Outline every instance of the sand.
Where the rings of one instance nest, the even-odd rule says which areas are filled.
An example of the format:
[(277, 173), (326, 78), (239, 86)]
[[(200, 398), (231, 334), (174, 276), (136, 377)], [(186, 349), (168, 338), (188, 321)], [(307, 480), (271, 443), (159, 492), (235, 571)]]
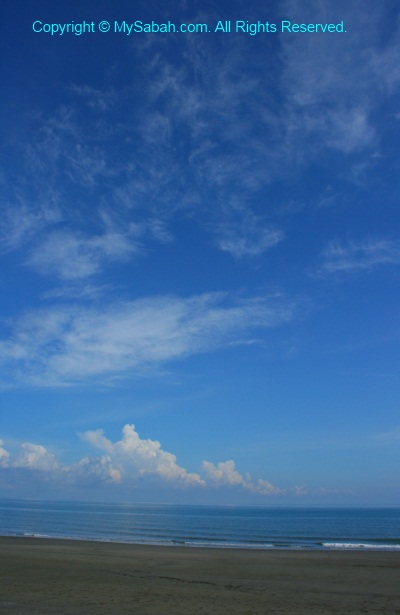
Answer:
[(2, 537), (0, 541), (0, 613), (13, 614), (37, 613), (44, 614), (110, 614), (128, 613), (136, 615), (203, 614), (277, 615), (372, 614), (400, 614), (400, 552), (354, 552), (266, 551), (147, 546), (49, 539)]

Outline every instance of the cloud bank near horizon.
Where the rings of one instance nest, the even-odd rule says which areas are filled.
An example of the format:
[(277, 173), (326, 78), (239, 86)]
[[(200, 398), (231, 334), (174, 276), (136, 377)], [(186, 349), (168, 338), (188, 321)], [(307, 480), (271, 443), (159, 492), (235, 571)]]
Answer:
[[(68, 465), (64, 464), (42, 445), (26, 442), (22, 443), (13, 454), (6, 450), (4, 442), (0, 439), (0, 475), (4, 485), (11, 484), (16, 475), (19, 482), (23, 479), (49, 485), (63, 483), (71, 487), (99, 488), (106, 484), (124, 489), (140, 488), (148, 484), (156, 489), (162, 487), (184, 490), (204, 490), (234, 492), (268, 497), (289, 495), (302, 496), (307, 495), (308, 491), (304, 486), (281, 488), (262, 478), (253, 481), (249, 473), (241, 474), (236, 468), (236, 464), (232, 459), (216, 463), (205, 460), (201, 463), (202, 473), (189, 472), (179, 464), (175, 455), (163, 449), (160, 442), (140, 437), (133, 424), (127, 424), (123, 427), (121, 439), (113, 442), (105, 436), (102, 429), (87, 431), (79, 435), (82, 441), (101, 452), (100, 456), (86, 456)], [(321, 488), (320, 492), (329, 490)]]

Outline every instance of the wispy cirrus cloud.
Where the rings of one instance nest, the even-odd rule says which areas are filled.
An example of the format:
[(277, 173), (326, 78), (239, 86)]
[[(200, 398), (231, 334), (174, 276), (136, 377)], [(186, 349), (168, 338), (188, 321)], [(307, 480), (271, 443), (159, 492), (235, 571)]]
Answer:
[[(48, 210), (61, 217), (72, 234), (86, 233), (82, 220), (87, 214), (96, 224), (98, 212), (93, 210), (93, 201), (108, 209), (118, 234), (138, 220), (150, 230), (142, 240), (148, 242), (170, 240), (174, 234), (171, 227), (182, 216), (188, 216), (212, 234), (215, 246), (237, 259), (260, 256), (285, 238), (284, 217), (273, 218), (266, 197), (271, 187), (322, 161), (330, 162), (329, 154), (334, 150), (339, 171), (351, 181), (378, 159), (382, 136), (379, 108), (395, 98), (399, 83), (397, 35), (400, 27), (393, 21), (393, 35), (383, 42), (374, 26), (382, 17), (383, 6), (371, 4), (368, 13), (360, 2), (356, 11), (343, 1), (336, 4), (334, 13), (314, 0), (305, 7), (296, 0), (286, 0), (282, 10), (291, 15), (301, 14), (303, 19), (328, 21), (337, 16), (348, 24), (350, 34), (334, 37), (277, 35), (268, 49), (268, 71), (265, 58), (254, 53), (250, 67), (247, 56), (248, 40), (238, 37), (229, 39), (229, 54), (222, 39), (213, 39), (206, 47), (199, 37), (182, 37), (179, 57), (167, 41), (149, 40), (131, 50), (140, 85), (135, 80), (99, 88), (83, 82), (68, 87), (69, 98), (46, 118), (37, 116), (31, 143), (21, 145), (18, 154), (20, 173), (9, 169), (14, 187), (5, 211), (10, 221), (2, 243), (17, 247), (53, 224), (48, 215), (39, 215), (38, 203), (54, 201)], [(91, 253), (91, 269), (95, 249), (87, 244), (83, 260)], [(33, 259), (44, 261), (46, 242), (41, 237), (42, 253)], [(19, 214), (16, 206), (21, 190), (25, 195)], [(29, 194), (37, 195), (35, 207), (31, 212)], [(101, 271), (101, 259), (97, 259), (95, 269)], [(240, 222), (236, 217), (239, 202), (241, 210)], [(142, 72), (151, 70), (151, 81)], [(371, 43), (365, 50), (365, 36)]]
[(277, 327), (292, 320), (295, 315), (295, 305), (278, 296), (237, 299), (221, 293), (212, 293), (185, 298), (168, 297), (156, 297), (107, 305), (97, 308), (66, 306), (32, 311), (14, 322), (12, 333), (9, 339), (0, 342), (0, 359), (9, 378), (3, 380), (4, 385), (23, 381), (27, 384), (39, 386), (57, 386), (97, 381), (142, 374), (145, 370), (185, 357), (248, 341), (251, 332)]
[(343, 272), (352, 272), (364, 270), (370, 270), (382, 265), (395, 264), (400, 264), (400, 242), (394, 240), (380, 239), (376, 239), (357, 243), (354, 242), (346, 244), (336, 241), (330, 243), (325, 250), (323, 254), (324, 261), (322, 265), (318, 271), (325, 274)]
[(112, 86), (107, 89), (98, 89), (86, 84), (81, 85), (73, 84), (68, 89), (79, 97), (92, 109), (102, 112), (108, 111), (112, 107), (118, 103), (120, 97), (116, 91)]
[(60, 221), (61, 215), (58, 205), (58, 196), (49, 194), (41, 202), (39, 207), (33, 202), (31, 198), (25, 197), (21, 190), (18, 190), (13, 199), (7, 200), (6, 198), (1, 208), (2, 222), (0, 229), (0, 253), (6, 253), (20, 248), (28, 242), (40, 234), (43, 230), (48, 228)]
[(374, 436), (370, 439), (377, 444), (384, 446), (393, 445), (397, 445), (398, 442), (400, 442), (400, 427), (396, 427), (391, 430), (381, 433), (374, 434)]
[(64, 280), (77, 280), (87, 278), (102, 271), (107, 262), (127, 261), (132, 254), (139, 252), (139, 246), (132, 234), (109, 231), (101, 235), (93, 235), (86, 236), (82, 233), (69, 231), (54, 231), (46, 236), (45, 241), (33, 249), (26, 263), (35, 270), (43, 274), (53, 274)]
[[(398, 64), (399, 53), (398, 38), (400, 31), (399, 15), (395, 10), (389, 28), (386, 20), (391, 2), (384, 6), (371, 3), (366, 4), (358, 0), (350, 5), (343, 0), (336, 2), (334, 7), (313, 0), (306, 5), (298, 0), (285, 0), (281, 8), (288, 15), (299, 15), (304, 23), (317, 21), (326, 23), (344, 21), (346, 33), (330, 40), (323, 36), (309, 37), (281, 36), (283, 62), (282, 67), (282, 84), (287, 128), (285, 138), (287, 145), (298, 152), (298, 162), (303, 168), (321, 162), (322, 167), (333, 164), (338, 185), (341, 178), (353, 185), (367, 186), (370, 176), (368, 172), (377, 167), (385, 147), (387, 135), (385, 118), (395, 114), (400, 83)], [(382, 39), (380, 27), (376, 25), (381, 23), (388, 35)]]
[(278, 244), (283, 239), (284, 235), (282, 231), (259, 224), (257, 218), (254, 216), (251, 222), (247, 220), (243, 223), (231, 222), (222, 224), (217, 235), (216, 242), (221, 250), (229, 253), (236, 258), (241, 258), (245, 256), (253, 256), (261, 254), (266, 250)]
[[(243, 71), (240, 51), (224, 59), (223, 84), (216, 68), (213, 53), (205, 52), (201, 62), (196, 49), (187, 41), (181, 41), (187, 48), (187, 66), (178, 68), (174, 57), (161, 55), (155, 50), (151, 62), (154, 75), (150, 85), (142, 90), (139, 98), (133, 86), (99, 91), (85, 84), (70, 86), (72, 100), (54, 112), (53, 116), (36, 119), (35, 139), (25, 149), (23, 176), (31, 192), (36, 186), (59, 187), (61, 192), (59, 206), (66, 226), (71, 225), (71, 233), (85, 232), (81, 221), (87, 213), (95, 223), (97, 213), (91, 204), (99, 198), (120, 230), (138, 220), (156, 232), (147, 234), (146, 240), (162, 241), (171, 236), (170, 225), (181, 215), (188, 215), (217, 237), (215, 245), (239, 258), (259, 254), (273, 247), (284, 236), (269, 225), (261, 206), (255, 213), (250, 202), (269, 181), (270, 175), (268, 164), (273, 158), (269, 145), (258, 133), (263, 131), (254, 115), (255, 108), (263, 106), (257, 92), (257, 80)], [(240, 201), (244, 214), (239, 225), (234, 223), (229, 204), (234, 198)], [(129, 100), (133, 111), (128, 116), (123, 110)], [(89, 115), (80, 103), (82, 98), (93, 112)], [(264, 129), (271, 135), (271, 125)], [(259, 228), (255, 229), (254, 214)]]

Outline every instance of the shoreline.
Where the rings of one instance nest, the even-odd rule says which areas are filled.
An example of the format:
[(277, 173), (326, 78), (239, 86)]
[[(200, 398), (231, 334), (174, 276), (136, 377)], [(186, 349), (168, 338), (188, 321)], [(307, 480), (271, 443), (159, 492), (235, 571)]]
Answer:
[(168, 542), (164, 542), (113, 540), (106, 538), (72, 537), (74, 536), (54, 536), (43, 534), (16, 533), (14, 534), (0, 534), (0, 540), (5, 538), (51, 540), (89, 542), (122, 545), (162, 547), (169, 548), (182, 548), (228, 550), (268, 551), (301, 552), (372, 552), (385, 553), (389, 552), (400, 553), (400, 544), (377, 544), (357, 542), (351, 542), (327, 540), (327, 542), (316, 543), (312, 546), (300, 545), (287, 546), (282, 544), (277, 544), (270, 543), (258, 546), (251, 546), (247, 543), (243, 544), (223, 544), (187, 542), (183, 540), (179, 540)]
[(0, 590), (0, 613), (88, 613), (133, 613), (137, 615), (223, 614), (252, 615), (278, 614), (299, 615), (382, 613), (393, 615), (400, 612), (400, 593), (398, 587), (400, 568), (400, 553), (392, 551), (249, 549), (162, 546), (65, 539), (5, 536), (0, 538), (0, 574), (3, 581)]

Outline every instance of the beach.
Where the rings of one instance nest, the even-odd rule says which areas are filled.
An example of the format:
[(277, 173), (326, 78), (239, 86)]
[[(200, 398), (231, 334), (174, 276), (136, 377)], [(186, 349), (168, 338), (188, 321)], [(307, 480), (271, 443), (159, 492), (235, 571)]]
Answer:
[(293, 551), (173, 547), (22, 537), (1, 537), (0, 542), (0, 613), (106, 614), (130, 613), (136, 615), (203, 614), (278, 615), (305, 615), (383, 613), (394, 615), (400, 612), (400, 553), (359, 551)]

